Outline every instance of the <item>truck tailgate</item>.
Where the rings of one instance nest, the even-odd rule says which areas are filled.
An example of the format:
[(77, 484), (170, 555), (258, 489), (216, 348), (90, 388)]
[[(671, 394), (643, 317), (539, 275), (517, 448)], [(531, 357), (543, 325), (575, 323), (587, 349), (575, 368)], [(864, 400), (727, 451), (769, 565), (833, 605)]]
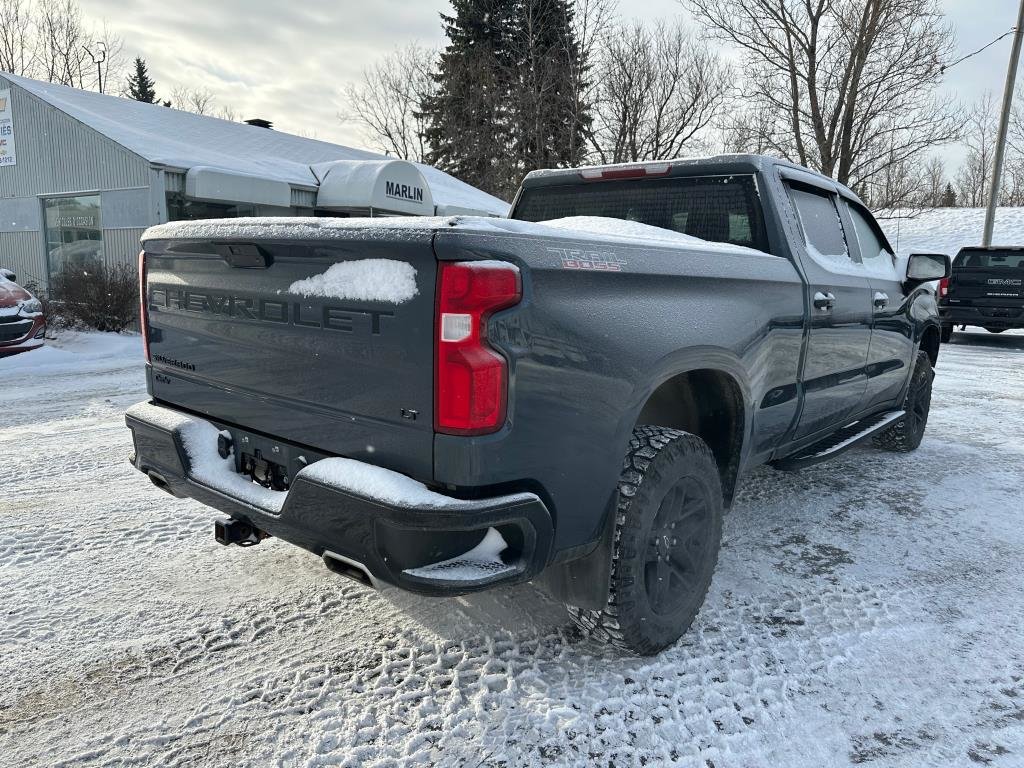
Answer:
[(327, 453), (360, 459), (423, 479), (432, 476), (433, 345), (435, 261), (429, 232), (391, 238), (343, 237), (323, 241), (203, 240), (151, 240), (145, 242), (145, 283), (151, 362), (151, 389), (154, 399), (211, 417), (223, 423)]
[(979, 306), (994, 306), (1016, 308), (1024, 307), (1024, 249), (1016, 248), (996, 249), (980, 249), (964, 248), (954, 263), (948, 291), (949, 303)]

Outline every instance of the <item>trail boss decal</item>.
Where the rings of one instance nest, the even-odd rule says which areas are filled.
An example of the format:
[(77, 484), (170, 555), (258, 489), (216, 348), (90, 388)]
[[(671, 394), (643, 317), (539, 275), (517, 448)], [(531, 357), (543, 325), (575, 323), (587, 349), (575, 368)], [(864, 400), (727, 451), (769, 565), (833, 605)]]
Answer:
[(548, 248), (549, 252), (555, 254), (561, 261), (562, 269), (575, 270), (620, 272), (627, 263), (625, 260), (618, 258), (616, 254), (609, 252), (602, 252), (578, 249)]

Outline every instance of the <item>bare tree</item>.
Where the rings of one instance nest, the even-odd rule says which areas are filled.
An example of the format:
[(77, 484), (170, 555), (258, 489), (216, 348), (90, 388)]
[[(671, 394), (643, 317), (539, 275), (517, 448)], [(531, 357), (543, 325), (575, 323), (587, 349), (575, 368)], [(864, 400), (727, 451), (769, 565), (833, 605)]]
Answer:
[(207, 88), (189, 88), (181, 86), (177, 86), (172, 89), (171, 103), (174, 108), (184, 111), (188, 111), (200, 115), (209, 115), (213, 113), (215, 106), (214, 94)]
[(600, 162), (626, 162), (669, 158), (681, 155), (685, 148), (697, 146), (704, 132), (724, 108), (730, 86), (730, 69), (708, 46), (697, 40), (679, 23), (658, 26), (652, 29), (638, 22), (618, 29), (610, 36), (601, 54), (596, 73), (598, 86), (591, 140)]
[(1019, 207), (1024, 206), (1024, 157), (1014, 152), (1007, 157), (1004, 167), (1004, 174), (1001, 186), (1000, 204), (1004, 206)]
[(9, 0), (0, 6), (0, 70), (17, 75), (32, 76), (35, 70), (37, 53), (37, 38), (35, 34), (35, 25), (31, 5), (23, 0)]
[(957, 139), (959, 125), (954, 105), (936, 99), (935, 92), (954, 47), (954, 36), (944, 20), (938, 0), (682, 0), (713, 34), (737, 47), (741, 55), (743, 103), (758, 116), (773, 118), (758, 129), (757, 140), (775, 153), (816, 169), (856, 188), (885, 175), (892, 163), (914, 162), (932, 148)]
[(944, 162), (938, 155), (930, 157), (923, 167), (923, 177), (922, 206), (934, 208), (941, 206), (949, 183)]
[(734, 101), (717, 121), (717, 127), (722, 137), (723, 150), (728, 153), (774, 154), (775, 146), (771, 139), (772, 127), (777, 119), (772, 109), (761, 106), (745, 107)]
[(91, 79), (92, 59), (88, 51), (90, 37), (85, 30), (80, 10), (75, 0), (41, 0), (38, 4), (37, 26), (39, 38), (38, 50), (40, 75), (47, 81), (77, 88), (85, 88), (87, 79)]
[(857, 189), (859, 195), (869, 207), (876, 211), (898, 211), (900, 216), (905, 216), (922, 207), (927, 207), (924, 200), (927, 183), (927, 172), (925, 164), (917, 157), (903, 158), (896, 147), (892, 147), (888, 156), (881, 159), (879, 171), (860, 184)]
[(979, 102), (970, 110), (964, 128), (964, 143), (967, 149), (967, 153), (956, 177), (956, 185), (960, 204), (966, 207), (981, 207), (987, 203), (990, 177), (994, 157), (997, 128), (997, 105), (994, 98), (990, 92), (986, 92)]
[[(433, 49), (424, 48), (414, 43), (397, 49), (372, 66), (363, 71), (363, 81), (358, 84), (351, 84), (344, 89), (344, 98), (351, 113), (361, 125), (369, 141), (381, 149), (402, 159), (420, 162), (424, 159), (428, 149), (425, 138), (426, 123), (420, 112), (420, 103), (437, 89), (432, 74), (437, 54)], [(339, 114), (339, 119), (345, 121), (349, 115)]]
[(78, 88), (92, 88), (103, 91), (112, 76), (117, 83), (121, 81), (125, 62), (123, 56), (124, 40), (110, 29), (104, 19), (98, 26), (84, 20), (76, 0), (39, 0), (35, 8), (34, 18), (24, 24), (33, 31), (33, 42), (24, 42), (33, 52), (32, 64), (27, 73), (51, 82)]

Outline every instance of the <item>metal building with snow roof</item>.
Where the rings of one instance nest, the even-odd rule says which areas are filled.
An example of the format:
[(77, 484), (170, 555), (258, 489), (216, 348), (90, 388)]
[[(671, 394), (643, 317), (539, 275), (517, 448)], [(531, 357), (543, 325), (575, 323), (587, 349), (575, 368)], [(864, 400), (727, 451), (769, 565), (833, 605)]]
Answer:
[(84, 268), (93, 263), (135, 263), (141, 233), (151, 225), (176, 220), (249, 216), (506, 214), (507, 204), (430, 166), (398, 160), (375, 153), (170, 108), (0, 73), (0, 266), (13, 270), (22, 282), (33, 280), (42, 285), (66, 264)]

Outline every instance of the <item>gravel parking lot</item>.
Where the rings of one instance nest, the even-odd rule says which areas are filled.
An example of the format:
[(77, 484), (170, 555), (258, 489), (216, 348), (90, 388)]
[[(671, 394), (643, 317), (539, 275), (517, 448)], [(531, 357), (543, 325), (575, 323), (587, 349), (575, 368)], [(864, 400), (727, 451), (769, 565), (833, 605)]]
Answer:
[(929, 431), (919, 452), (902, 456), (859, 448), (834, 461), (792, 475), (763, 469), (750, 478), (727, 519), (724, 548), (708, 602), (683, 642), (652, 660), (616, 656), (575, 633), (563, 608), (529, 585), (448, 602), (366, 590), (330, 574), (316, 557), (274, 539), (249, 550), (219, 547), (212, 536), (213, 511), (159, 492), (129, 466), (130, 440), (122, 412), (145, 396), (139, 339), (72, 334), (48, 349), (0, 361), (0, 615), (0, 763), (7, 765), (400, 766), (679, 765), (683, 766), (1024, 765), (1024, 335), (971, 331), (941, 350)]

